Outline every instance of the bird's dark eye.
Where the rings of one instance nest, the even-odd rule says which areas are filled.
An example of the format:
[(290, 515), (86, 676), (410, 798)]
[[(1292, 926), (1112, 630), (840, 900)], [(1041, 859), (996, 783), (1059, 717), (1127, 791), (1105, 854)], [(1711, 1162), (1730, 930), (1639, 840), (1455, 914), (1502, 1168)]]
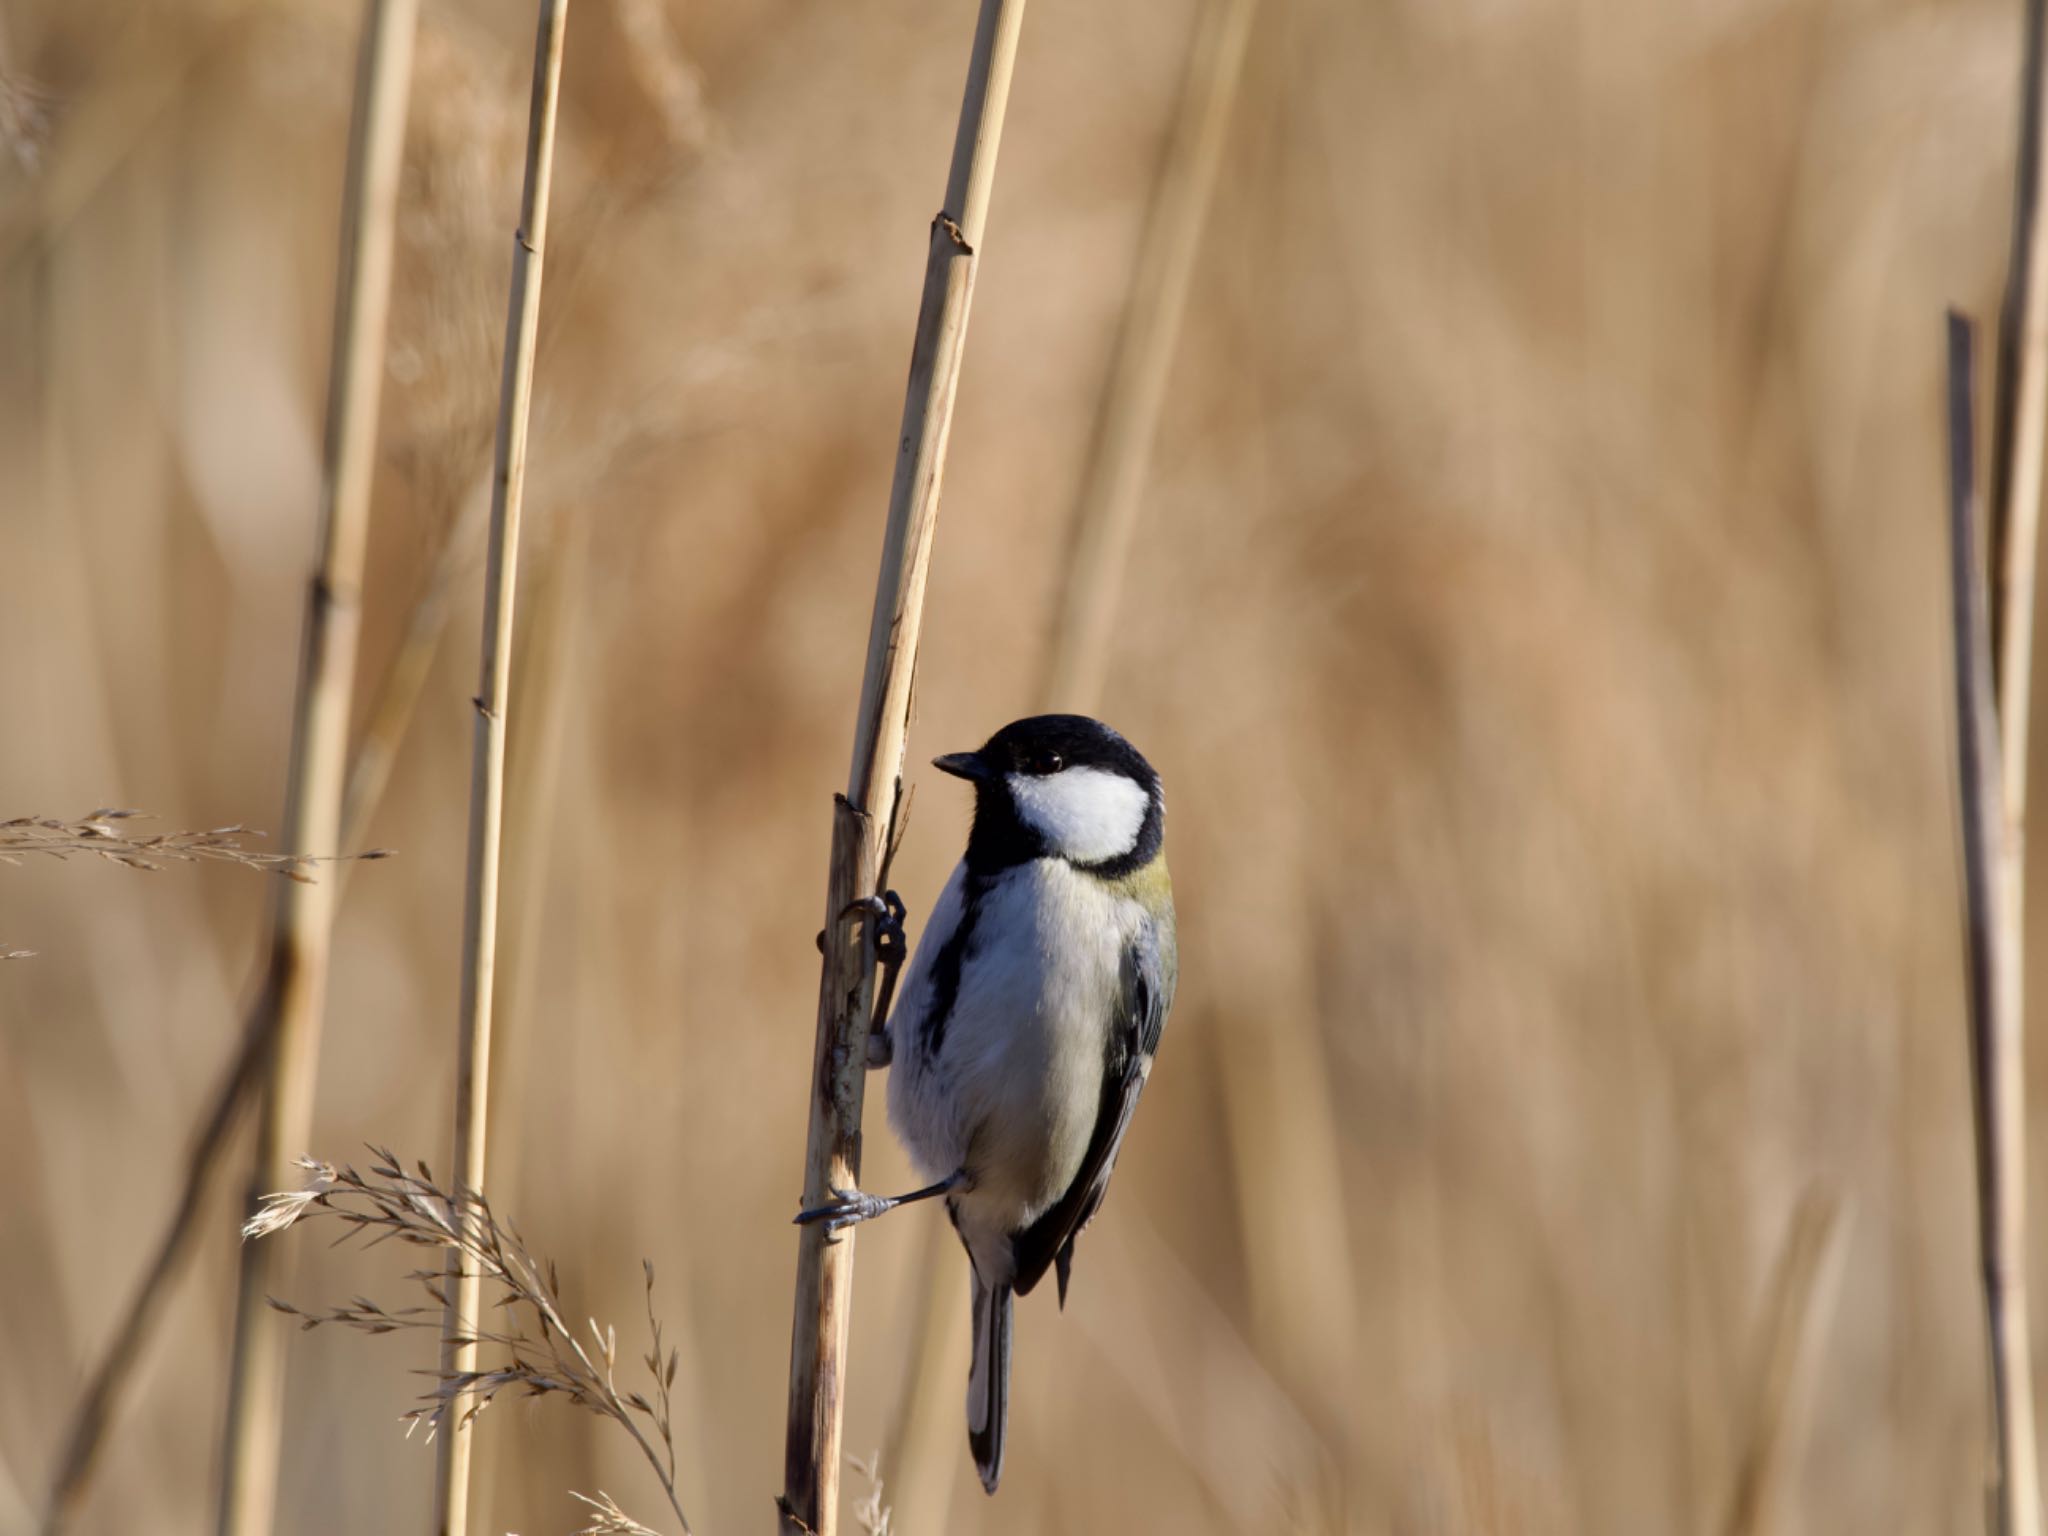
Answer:
[(1059, 753), (1048, 750), (1043, 750), (1034, 754), (1029, 764), (1029, 771), (1035, 775), (1042, 776), (1057, 773), (1064, 767), (1064, 760)]

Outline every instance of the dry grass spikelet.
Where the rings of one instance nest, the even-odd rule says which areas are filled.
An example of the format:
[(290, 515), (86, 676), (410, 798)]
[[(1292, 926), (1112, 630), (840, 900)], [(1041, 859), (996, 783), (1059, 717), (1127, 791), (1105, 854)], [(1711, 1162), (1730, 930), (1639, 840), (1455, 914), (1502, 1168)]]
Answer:
[(883, 1503), (884, 1486), (881, 1471), (881, 1451), (877, 1449), (865, 1458), (849, 1455), (845, 1457), (846, 1464), (868, 1483), (868, 1492), (853, 1505), (851, 1513), (855, 1523), (864, 1536), (892, 1536), (892, 1509)]
[(659, 1536), (659, 1533), (628, 1515), (607, 1492), (600, 1490), (596, 1498), (573, 1491), (571, 1496), (587, 1506), (591, 1512), (584, 1525), (578, 1528), (573, 1536)]
[[(475, 1343), (495, 1352), (496, 1360), (469, 1370), (437, 1372), (434, 1384), (403, 1417), (409, 1429), (424, 1425), (429, 1435), (466, 1429), (501, 1394), (559, 1397), (617, 1423), (631, 1435), (660, 1481), (685, 1535), (691, 1531), (676, 1490), (671, 1390), (679, 1368), (679, 1351), (668, 1345), (653, 1306), (654, 1267), (643, 1260), (649, 1350), (638, 1359), (650, 1382), (645, 1388), (620, 1387), (617, 1330), (590, 1317), (581, 1330), (571, 1325), (555, 1265), (536, 1256), (511, 1224), (498, 1217), (480, 1191), (442, 1189), (423, 1161), (410, 1172), (390, 1150), (372, 1146), (369, 1172), (312, 1159), (298, 1160), (309, 1176), (301, 1189), (269, 1193), (242, 1229), (245, 1240), (274, 1236), (313, 1216), (332, 1217), (348, 1229), (341, 1235), (462, 1253), (500, 1293), (492, 1313), (502, 1321), (476, 1330)], [(307, 1310), (272, 1296), (271, 1307), (300, 1321), (305, 1330), (336, 1324), (372, 1336), (410, 1330), (439, 1335), (446, 1305), (445, 1268), (420, 1266), (405, 1277), (423, 1290), (427, 1303), (389, 1308), (361, 1295), (342, 1305)], [(602, 1494), (603, 1503), (586, 1499), (602, 1522), (617, 1508)], [(586, 1530), (641, 1531), (647, 1528), (632, 1523), (587, 1526)]]
[(203, 831), (182, 831), (135, 835), (119, 824), (145, 818), (145, 813), (130, 809), (99, 808), (74, 821), (26, 815), (0, 822), (0, 863), (21, 866), (31, 854), (63, 860), (75, 855), (95, 856), (134, 869), (159, 872), (167, 862), (214, 862), (279, 873), (300, 883), (312, 883), (315, 865), (344, 859), (375, 860), (391, 856), (391, 849), (374, 849), (351, 855), (271, 852), (247, 847), (240, 839), (267, 835), (238, 823)]

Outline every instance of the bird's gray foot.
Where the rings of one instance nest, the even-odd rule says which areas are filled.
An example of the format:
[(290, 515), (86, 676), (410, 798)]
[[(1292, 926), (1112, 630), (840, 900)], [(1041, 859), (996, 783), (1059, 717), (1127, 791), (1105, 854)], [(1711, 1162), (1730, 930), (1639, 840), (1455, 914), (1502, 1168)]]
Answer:
[(822, 1222), (828, 1236), (884, 1213), (900, 1203), (900, 1199), (870, 1195), (857, 1190), (834, 1187), (833, 1199), (819, 1206), (801, 1212), (794, 1218), (795, 1224), (806, 1225)]
[(794, 1219), (796, 1224), (807, 1225), (822, 1222), (829, 1236), (843, 1229), (871, 1219), (904, 1204), (938, 1197), (972, 1185), (969, 1176), (962, 1169), (934, 1184), (901, 1196), (885, 1197), (866, 1194), (856, 1189), (833, 1188), (833, 1199), (819, 1206), (801, 1211)]

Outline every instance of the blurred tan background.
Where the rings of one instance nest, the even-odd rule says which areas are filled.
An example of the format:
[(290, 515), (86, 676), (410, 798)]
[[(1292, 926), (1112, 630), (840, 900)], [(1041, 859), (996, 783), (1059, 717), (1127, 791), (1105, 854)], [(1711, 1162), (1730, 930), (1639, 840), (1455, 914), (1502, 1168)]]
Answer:
[[(1012, 1454), (995, 1501), (974, 1486), (951, 1381), (937, 1457), (899, 1454), (929, 1212), (893, 1217), (859, 1240), (847, 1445), (880, 1450), (899, 1532), (1950, 1533), (1979, 1528), (1984, 1437), (1948, 729), (1938, 351), (1945, 302), (1993, 317), (2008, 215), (2018, 0), (1263, 0), (1116, 625), (1103, 710), (1166, 774), (1185, 975), (1161, 1062), (1063, 1317), (1046, 1294), (1020, 1308)], [(528, 509), (493, 1192), (587, 1310), (637, 1336), (641, 1255), (678, 1342), (684, 1502), (701, 1532), (765, 1528), (776, 1488), (829, 795), (843, 780), (912, 320), (974, 17), (966, 0), (579, 0), (572, 16)], [(0, 815), (138, 805), (175, 827), (277, 822), (317, 474), (337, 209), (358, 6), (338, 0), (0, 0)], [(223, 867), (143, 875), (94, 863), (0, 870), (0, 982), (0, 1531), (31, 1530), (69, 1405), (142, 1267), (255, 976), (268, 877)], [(984, 254), (932, 580), (912, 760), (971, 745), (1034, 703), (1078, 477), (1197, 10), (1191, 0), (1033, 0)], [(427, 0), (413, 95), (359, 704), (365, 708), (486, 469), (533, 18), (525, 3)], [(315, 1153), (351, 1157), (365, 1138), (447, 1165), (478, 564), (472, 556), (371, 840), (401, 854), (349, 877), (322, 1063)], [(244, 1140), (201, 1249), (131, 1387), (80, 1530), (210, 1530)], [(355, 1533), (425, 1527), (432, 1455), (397, 1428), (432, 1345), (321, 1332), (294, 1342), (280, 1530)], [(569, 1531), (569, 1489), (608, 1489), (653, 1524), (661, 1497), (617, 1430), (546, 1401), (502, 1405), (479, 1425), (487, 1530)], [(917, 921), (965, 838), (963, 794), (924, 768), (898, 883)], [(295, 1300), (407, 1299), (395, 1251), (334, 1252), (298, 1233)], [(886, 1191), (906, 1177), (875, 1095), (865, 1182)], [(1778, 1469), (1749, 1524), (1737, 1490), (1759, 1449)], [(1763, 1379), (1790, 1357), (1795, 1390), (1775, 1431)]]

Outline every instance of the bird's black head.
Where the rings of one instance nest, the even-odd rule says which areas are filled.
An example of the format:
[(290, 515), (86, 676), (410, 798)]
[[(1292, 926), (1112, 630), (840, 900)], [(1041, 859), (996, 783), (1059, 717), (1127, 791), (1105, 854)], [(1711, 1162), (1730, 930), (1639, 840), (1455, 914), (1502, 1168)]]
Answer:
[(978, 752), (950, 754), (934, 760), (937, 768), (975, 783), (978, 803), (966, 858), (970, 868), (982, 874), (1041, 857), (1057, 857), (1105, 878), (1116, 878), (1143, 867), (1158, 855), (1163, 839), (1164, 804), (1159, 777), (1144, 757), (1117, 732), (1088, 716), (1046, 715), (1017, 720), (996, 733)]

